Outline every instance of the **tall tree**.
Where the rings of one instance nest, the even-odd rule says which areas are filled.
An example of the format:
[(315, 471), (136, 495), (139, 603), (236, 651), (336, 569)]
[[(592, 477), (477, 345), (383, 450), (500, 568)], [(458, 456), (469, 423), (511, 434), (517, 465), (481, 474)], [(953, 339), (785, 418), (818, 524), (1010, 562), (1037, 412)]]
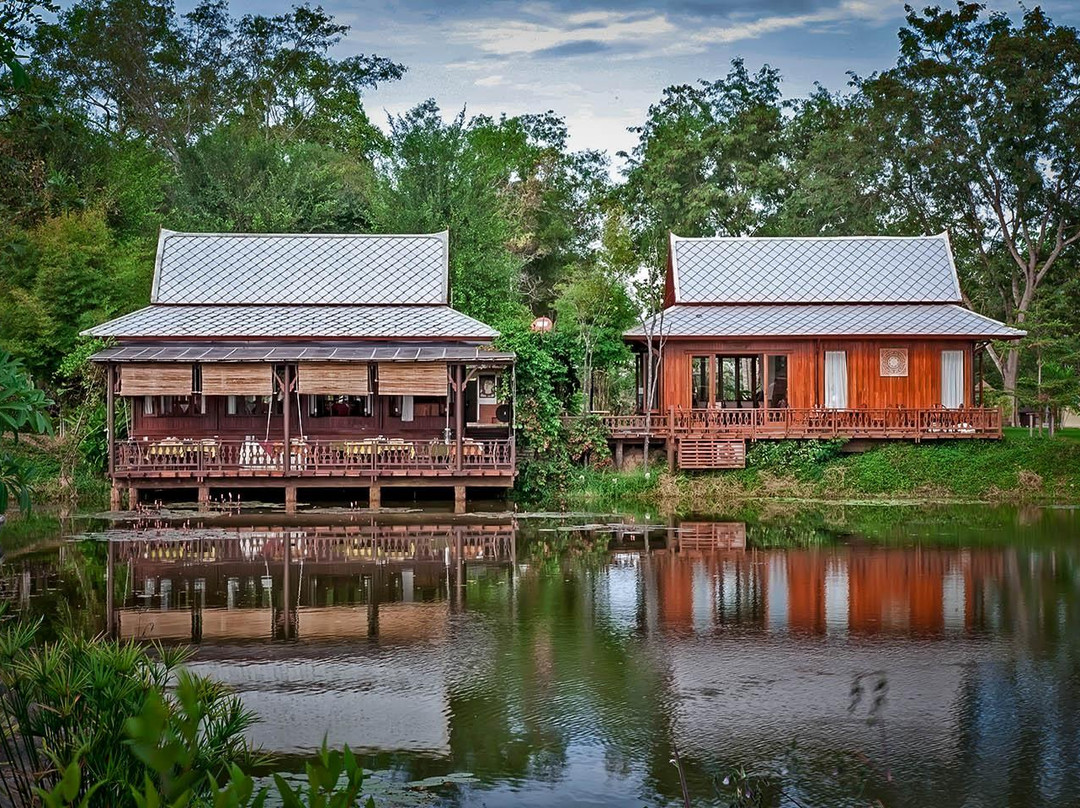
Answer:
[(391, 119), (389, 154), (381, 166), (383, 176), (375, 197), (373, 212), (376, 227), (384, 232), (431, 232), (448, 229), (450, 233), (451, 299), (456, 308), (496, 326), (521, 315), (519, 289), (522, 261), (509, 249), (520, 232), (508, 192), (508, 173), (505, 162), (492, 159), (491, 151), (478, 145), (486, 140), (489, 119), (467, 120), (464, 110), (447, 123), (434, 100), (428, 100), (406, 113)]
[[(879, 145), (887, 155), (890, 184), (900, 201), (920, 218), (926, 231), (952, 228), (968, 305), (1022, 327), (1047, 286), (1057, 281), (1062, 257), (1080, 241), (1080, 41), (1076, 29), (1056, 26), (1039, 7), (1026, 11), (1017, 25), (1006, 14), (986, 13), (982, 5), (962, 2), (952, 11), (932, 7), (920, 12), (909, 9), (906, 27), (900, 31), (900, 52), (897, 67), (858, 82), (869, 101)], [(1006, 391), (1015, 394), (1020, 366), (1020, 347), (1013, 344), (989, 349)]]
[(766, 65), (752, 75), (741, 59), (735, 59), (725, 79), (666, 88), (659, 103), (650, 107), (645, 124), (635, 130), (639, 141), (629, 153), (622, 153), (627, 163), (622, 195), (641, 249), (644, 253), (664, 254), (668, 230), (687, 236), (754, 234), (779, 204), (784, 184), (782, 157), (783, 122), (779, 73)]
[(473, 121), (473, 143), (495, 164), (501, 166), (511, 214), (518, 224), (518, 232), (509, 248), (523, 263), (521, 280), (523, 298), (535, 308), (547, 308), (555, 297), (555, 287), (572, 269), (588, 259), (594, 250), (599, 233), (599, 207), (594, 203), (608, 193), (610, 185), (606, 155), (594, 150), (574, 151), (569, 148), (569, 133), (564, 119), (550, 112), (495, 119), (480, 117)]
[(784, 122), (783, 143), (784, 189), (779, 207), (759, 229), (762, 234), (792, 236), (860, 235), (907, 231), (914, 227), (893, 204), (884, 175), (884, 157), (874, 142), (868, 118), (868, 105), (860, 93), (834, 94), (819, 86), (806, 98), (793, 100), (789, 105), (790, 115)]
[(242, 120), (268, 138), (273, 133), (367, 150), (375, 139), (374, 131), (362, 109), (363, 91), (402, 75), (405, 67), (373, 54), (336, 59), (329, 52), (350, 28), (336, 22), (320, 8), (303, 4), (277, 16), (247, 15), (237, 22), (229, 16), (225, 0), (205, 0), (178, 20), (172, 0), (81, 0), (59, 12), (55, 22), (41, 24), (27, 37), (37, 71), (50, 78), (59, 93), (105, 131), (126, 138), (146, 138), (178, 164), (182, 147), (224, 122)]

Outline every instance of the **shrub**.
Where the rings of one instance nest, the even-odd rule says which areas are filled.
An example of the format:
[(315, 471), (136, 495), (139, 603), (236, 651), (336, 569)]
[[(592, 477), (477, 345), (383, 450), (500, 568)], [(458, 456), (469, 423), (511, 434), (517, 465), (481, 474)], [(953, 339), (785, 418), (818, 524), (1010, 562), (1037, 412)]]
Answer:
[(197, 703), (200, 719), (193, 736), (192, 779), (202, 789), (209, 789), (209, 776), (227, 772), (230, 766), (255, 762), (244, 734), (255, 718), (224, 686), (180, 670), (188, 652), (157, 647), (154, 655), (140, 645), (67, 635), (54, 643), (37, 644), (38, 625), (12, 621), (0, 629), (0, 732), (4, 756), (14, 763), (0, 772), (0, 786), (13, 804), (29, 804), (34, 787), (55, 788), (68, 776), (67, 766), (78, 759), (81, 776), (80, 800), (94, 786), (92, 805), (124, 806), (133, 804), (130, 785), (144, 782), (146, 767), (125, 739), (125, 722), (143, 713), (152, 699), (160, 699), (163, 712), (163, 733), (180, 733), (192, 705), (165, 696), (169, 682), (176, 678)]
[(803, 479), (820, 476), (822, 467), (827, 463), (839, 456), (841, 448), (846, 441), (842, 438), (832, 440), (801, 440), (765, 441), (754, 443), (747, 455), (747, 466), (778, 472), (793, 474)]

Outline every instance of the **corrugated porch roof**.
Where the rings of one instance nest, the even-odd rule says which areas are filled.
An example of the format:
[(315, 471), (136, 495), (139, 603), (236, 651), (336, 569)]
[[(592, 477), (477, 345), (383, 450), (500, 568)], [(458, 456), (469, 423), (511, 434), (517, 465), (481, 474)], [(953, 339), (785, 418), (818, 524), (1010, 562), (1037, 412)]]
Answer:
[(468, 362), (494, 364), (512, 364), (516, 354), (491, 350), (483, 346), (469, 345), (404, 345), (350, 346), (298, 344), (292, 345), (209, 345), (154, 344), (109, 347), (93, 355), (90, 361), (123, 363), (136, 362), (186, 363), (271, 362)]

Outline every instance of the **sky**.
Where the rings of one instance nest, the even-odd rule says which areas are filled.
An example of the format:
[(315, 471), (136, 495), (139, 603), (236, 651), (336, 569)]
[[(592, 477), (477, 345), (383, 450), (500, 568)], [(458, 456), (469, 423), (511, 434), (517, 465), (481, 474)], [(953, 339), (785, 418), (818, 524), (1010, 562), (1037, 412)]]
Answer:
[[(732, 58), (742, 57), (752, 71), (767, 63), (781, 71), (785, 97), (803, 97), (817, 82), (835, 91), (845, 89), (850, 71), (863, 76), (895, 64), (898, 32), (905, 16), (903, 0), (718, 0), (493, 0), (319, 0), (325, 9), (352, 29), (338, 48), (338, 54), (376, 53), (407, 65), (406, 77), (367, 94), (366, 106), (373, 121), (385, 127), (387, 116), (400, 113), (431, 96), (449, 118), (465, 107), (469, 115), (555, 111), (567, 120), (573, 149), (603, 149), (613, 156), (612, 173), (619, 171), (618, 151), (631, 149), (636, 137), (626, 129), (639, 124), (666, 86), (725, 76)], [(1041, 4), (1058, 24), (1080, 25), (1080, 1), (1047, 0)], [(274, 13), (282, 6), (263, 0), (233, 0), (232, 12)], [(1019, 16), (1022, 7), (1014, 0), (988, 0), (987, 6)]]

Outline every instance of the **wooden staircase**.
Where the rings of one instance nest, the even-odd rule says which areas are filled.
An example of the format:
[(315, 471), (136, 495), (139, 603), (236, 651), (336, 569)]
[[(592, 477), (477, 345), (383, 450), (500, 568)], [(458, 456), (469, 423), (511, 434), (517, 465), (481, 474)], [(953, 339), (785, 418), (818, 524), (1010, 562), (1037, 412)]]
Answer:
[(746, 445), (744, 440), (694, 439), (681, 439), (678, 443), (678, 468), (688, 470), (727, 469), (746, 468)]

